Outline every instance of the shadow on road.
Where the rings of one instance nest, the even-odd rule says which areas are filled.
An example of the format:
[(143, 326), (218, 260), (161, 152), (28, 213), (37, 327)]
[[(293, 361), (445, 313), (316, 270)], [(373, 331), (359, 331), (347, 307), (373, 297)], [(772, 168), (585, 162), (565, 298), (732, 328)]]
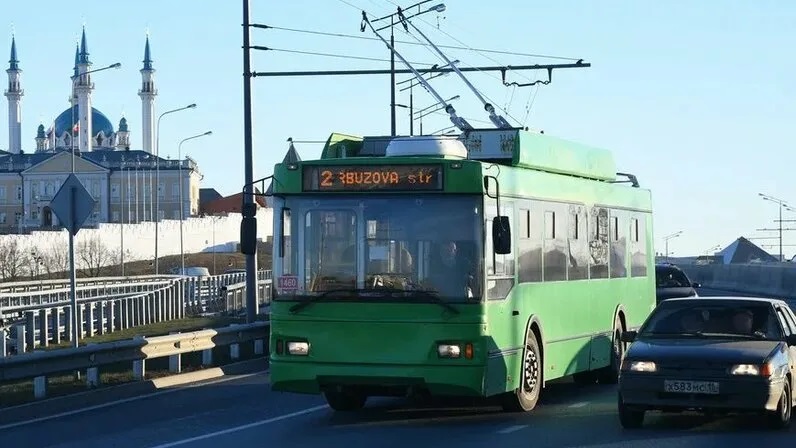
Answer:
[(328, 417), (327, 424), (334, 426), (401, 423), (439, 422), (488, 421), (514, 418), (525, 415), (531, 416), (536, 414), (549, 415), (548, 408), (565, 403), (574, 403), (580, 401), (587, 401), (597, 395), (612, 394), (616, 386), (589, 385), (585, 386), (576, 385), (571, 380), (567, 379), (548, 383), (535, 410), (528, 414), (504, 412), (496, 399), (431, 397), (423, 399), (404, 398), (388, 399), (371, 398), (362, 411), (351, 413), (333, 413)]

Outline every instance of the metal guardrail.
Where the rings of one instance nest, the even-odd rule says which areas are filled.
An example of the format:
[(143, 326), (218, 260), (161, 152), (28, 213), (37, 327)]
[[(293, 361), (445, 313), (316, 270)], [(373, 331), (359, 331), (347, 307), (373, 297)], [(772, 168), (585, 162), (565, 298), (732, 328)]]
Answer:
[[(221, 288), (219, 298), (222, 303), (219, 310), (228, 313), (232, 313), (246, 309), (246, 283), (242, 282), (224, 286)], [(270, 305), (272, 280), (258, 280), (258, 308), (266, 305)]]
[[(19, 308), (32, 309), (56, 306), (58, 302), (70, 301), (70, 293), (69, 284), (50, 289), (35, 291), (11, 292), (0, 293), (0, 309), (5, 313), (15, 312)], [(125, 284), (79, 285), (76, 289), (77, 301), (103, 296), (126, 295), (146, 292), (169, 285), (175, 279), (161, 279), (157, 280), (144, 281)]]
[[(69, 278), (65, 279), (33, 280), (14, 282), (6, 282), (0, 283), (0, 294), (19, 292), (30, 292), (45, 291), (53, 289), (69, 287)], [(135, 276), (113, 277), (84, 277), (75, 279), (78, 286), (106, 286), (150, 281), (157, 280), (167, 280), (178, 277), (177, 275), (164, 275), (147, 275)]]
[(153, 337), (137, 337), (133, 339), (99, 344), (91, 344), (75, 348), (35, 352), (12, 357), (0, 358), (0, 381), (4, 382), (33, 379), (34, 385), (34, 397), (38, 399), (46, 397), (47, 376), (64, 372), (86, 370), (87, 387), (97, 387), (100, 382), (100, 367), (123, 362), (131, 362), (134, 380), (143, 380), (145, 376), (145, 360), (169, 357), (170, 372), (179, 373), (181, 369), (181, 354), (203, 351), (202, 365), (212, 364), (212, 349), (229, 345), (231, 358), (237, 360), (240, 356), (240, 343), (254, 341), (254, 354), (264, 355), (269, 326), (269, 322), (257, 322), (249, 324), (239, 325), (234, 324), (227, 327)]
[[(160, 280), (168, 280), (176, 278), (183, 278), (186, 276), (170, 274), (147, 274), (149, 275), (131, 276), (103, 277), (87, 277), (77, 278), (76, 281), (79, 286), (99, 286), (104, 285), (127, 284), (145, 281)], [(35, 291), (41, 291), (61, 287), (69, 288), (69, 279), (50, 279), (48, 280), (30, 280), (15, 282), (6, 282), (0, 283), (0, 293)], [(270, 270), (260, 270), (258, 273), (258, 280), (270, 278)], [(245, 276), (245, 273), (230, 273), (228, 274), (219, 274), (209, 277)]]
[[(78, 300), (78, 334), (83, 338), (144, 325), (204, 314), (236, 314), (245, 309), (245, 282), (227, 283), (240, 279), (241, 274), (229, 274), (222, 276), (200, 278), (178, 276), (162, 283), (153, 285), (151, 289), (143, 288), (136, 292), (89, 296)], [(33, 351), (38, 348), (71, 340), (71, 321), (72, 310), (67, 297), (52, 296), (49, 302), (38, 305), (19, 305), (1, 311), (6, 317), (17, 316), (13, 319), (6, 319), (9, 326), (7, 339), (0, 334), (0, 357)], [(258, 276), (259, 309), (270, 303), (271, 291), (270, 271), (261, 271)]]

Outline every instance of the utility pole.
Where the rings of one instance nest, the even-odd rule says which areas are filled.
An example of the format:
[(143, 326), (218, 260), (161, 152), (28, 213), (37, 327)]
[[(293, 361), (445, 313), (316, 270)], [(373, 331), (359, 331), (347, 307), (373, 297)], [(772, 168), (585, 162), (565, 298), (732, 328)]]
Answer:
[[(391, 51), (391, 88), (391, 136), (396, 136), (396, 93), (395, 89), (396, 85), (395, 76), (395, 51)], [(391, 21), (390, 30), (391, 30), (390, 37), (390, 42), (391, 48), (394, 48), (394, 20), (393, 16), (390, 16)]]
[(668, 235), (664, 237), (665, 247), (665, 259), (668, 263), (669, 259), (669, 240), (680, 236), (683, 232), (684, 231), (679, 231), (672, 234)]
[(247, 237), (248, 241), (244, 242), (242, 237), (241, 246), (248, 243), (248, 247), (245, 252), (246, 270), (246, 300), (247, 322), (251, 323), (255, 321), (258, 310), (257, 246), (256, 241), (256, 205), (254, 200), (253, 169), (253, 138), (251, 81), (252, 77), (250, 65), (250, 0), (243, 0), (243, 79), (244, 113), (244, 162), (245, 180), (242, 211), (243, 219), (242, 226), (249, 226)]
[(772, 202), (779, 206), (779, 219), (774, 221), (778, 223), (777, 229), (756, 229), (759, 231), (778, 231), (779, 247), (779, 256), (778, 261), (780, 262), (784, 261), (783, 246), (783, 231), (789, 231), (796, 230), (796, 228), (783, 228), (782, 224), (784, 221), (782, 215), (784, 209), (792, 212), (796, 212), (796, 210), (788, 205), (785, 201), (762, 193), (758, 193), (758, 196), (762, 197), (764, 200)]

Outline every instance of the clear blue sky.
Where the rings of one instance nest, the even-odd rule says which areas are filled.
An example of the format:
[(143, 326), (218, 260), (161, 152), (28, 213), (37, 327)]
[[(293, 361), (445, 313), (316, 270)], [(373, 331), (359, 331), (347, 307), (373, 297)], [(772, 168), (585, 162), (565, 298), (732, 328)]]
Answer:
[[(716, 244), (726, 245), (739, 236), (764, 236), (754, 229), (775, 226), (777, 207), (756, 197), (759, 191), (796, 203), (793, 169), (796, 159), (790, 128), (796, 117), (796, 101), (792, 81), (796, 63), (790, 50), (796, 46), (796, 4), (787, 0), (707, 1), (502, 1), (448, 0), (443, 15), (426, 14), (417, 24), (437, 44), (460, 45), (445, 32), (471, 47), (580, 58), (593, 64), (593, 68), (555, 71), (552, 84), (540, 88), (506, 89), (495, 74), (473, 74), (471, 79), (484, 94), (522, 123), (550, 134), (614, 150), (619, 169), (637, 174), (643, 186), (653, 190), (657, 249), (663, 251), (662, 236), (682, 229), (683, 235), (669, 244), (676, 256), (703, 252)], [(140, 100), (137, 95), (145, 34), (149, 28), (158, 90), (157, 113), (196, 101), (198, 109), (165, 117), (162, 122), (161, 154), (174, 156), (179, 139), (211, 129), (214, 135), (186, 143), (183, 148), (201, 164), (205, 185), (228, 195), (240, 191), (243, 181), (241, 6), (239, 1), (140, 0), (133, 3), (92, 0), (73, 3), (13, 1), (3, 7), (6, 56), (13, 27), (23, 74), (23, 148), (33, 151), (36, 125), (46, 123), (67, 108), (75, 42), (85, 22), (91, 59), (96, 67), (120, 61), (123, 69), (96, 74), (93, 103), (117, 125), (123, 111), (128, 119), (134, 147), (140, 147)], [(325, 140), (334, 131), (360, 135), (389, 134), (389, 76), (371, 77), (262, 78), (254, 79), (255, 177), (268, 176), (287, 148), (286, 139)], [(326, 0), (252, 1), (252, 21), (274, 26), (373, 37), (372, 32), (359, 33), (361, 8), (376, 16), (395, 11), (392, 0)], [(390, 52), (380, 42), (329, 37), (280, 30), (253, 30), (253, 44), (280, 49), (352, 55), (387, 60)], [(253, 68), (258, 71), (294, 69), (389, 68), (388, 62), (343, 59), (271, 51), (255, 53)], [(454, 75), (432, 81), (444, 97), (462, 95), (454, 106), (466, 118), (487, 120), (481, 105)], [(557, 62), (551, 59), (449, 50), (449, 57), (461, 60), (461, 66)], [(425, 47), (401, 44), (397, 47), (410, 61), (440, 63)], [(450, 125), (445, 114), (425, 118), (424, 131), (433, 131)], [(319, 156), (320, 144), (296, 144), (303, 159)], [(0, 110), (0, 148), (7, 147), (7, 107)], [(399, 108), (399, 132), (408, 133), (407, 111)], [(416, 92), (416, 110), (433, 102), (424, 92)], [(399, 29), (396, 40), (415, 40)], [(796, 244), (796, 232), (789, 232), (786, 244)], [(529, 97), (534, 99), (526, 121), (525, 110)], [(408, 103), (408, 96), (401, 92), (396, 102)], [(528, 71), (512, 77), (545, 75)]]

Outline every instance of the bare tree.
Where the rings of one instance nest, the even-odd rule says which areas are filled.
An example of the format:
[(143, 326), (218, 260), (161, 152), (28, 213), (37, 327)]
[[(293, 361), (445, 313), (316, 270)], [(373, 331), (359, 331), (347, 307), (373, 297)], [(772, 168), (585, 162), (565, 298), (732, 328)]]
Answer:
[[(113, 266), (112, 275), (121, 275), (122, 253), (121, 248), (112, 251), (112, 259), (111, 263)], [(124, 250), (124, 255), (123, 259), (127, 268), (131, 262), (135, 261), (132, 252), (128, 249)], [(125, 274), (130, 275), (126, 270)]]
[(63, 278), (68, 270), (69, 268), (69, 262), (68, 249), (62, 244), (55, 243), (51, 245), (49, 250), (43, 255), (44, 269), (49, 279), (50, 278)]
[(102, 241), (100, 237), (95, 235), (87, 240), (80, 242), (77, 246), (78, 257), (87, 276), (96, 277), (100, 276), (104, 268), (108, 266), (113, 260), (114, 254)]
[(0, 242), (0, 277), (5, 281), (13, 281), (18, 280), (23, 276), (23, 272), (28, 264), (28, 255), (24, 250), (16, 239), (10, 238)]

